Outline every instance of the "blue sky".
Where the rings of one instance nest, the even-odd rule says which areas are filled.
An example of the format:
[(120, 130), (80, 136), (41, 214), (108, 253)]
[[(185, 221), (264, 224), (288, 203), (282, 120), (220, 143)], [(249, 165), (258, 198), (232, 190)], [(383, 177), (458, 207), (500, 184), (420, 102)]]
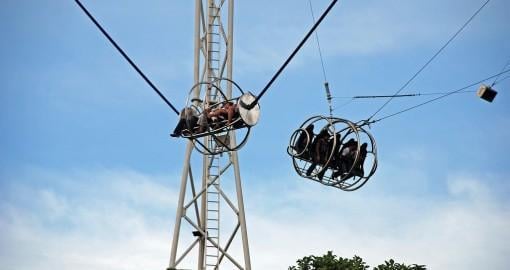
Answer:
[[(178, 119), (108, 43), (72, 1), (5, 0), (0, 11), (1, 106), (0, 113), (0, 260), (3, 269), (164, 269), (167, 264), (185, 142), (168, 136)], [(379, 148), (379, 172), (360, 190), (350, 193), (322, 186), (296, 177), (285, 149), (290, 135), (308, 116), (327, 113), (322, 76), (316, 45), (311, 39), (261, 101), (262, 117), (247, 145), (239, 152), (245, 195), (253, 269), (285, 269), (301, 256), (332, 251), (343, 256), (361, 255), (373, 266), (388, 258), (429, 265), (431, 269), (506, 269), (510, 237), (509, 178), (510, 125), (509, 78), (496, 85), (499, 95), (491, 105), (472, 93), (456, 95), (371, 126)], [(476, 0), (390, 1), (340, 1), (319, 29), (328, 78), (334, 96), (392, 94), (405, 83), (484, 2)], [(193, 78), (193, 4), (189, 1), (83, 1), (95, 16), (176, 107), (183, 107)], [(259, 1), (239, 1), (236, 6), (234, 78), (244, 89), (258, 93), (312, 24), (306, 0)], [(404, 92), (440, 92), (453, 90), (498, 73), (510, 58), (509, 2), (493, 0), (461, 34)], [(358, 101), (344, 106), (345, 100), (335, 99), (335, 115), (355, 121), (369, 117), (385, 100)], [(422, 97), (395, 100), (378, 115), (383, 116), (427, 99)], [(316, 13), (325, 8), (329, 1), (314, 0)]]

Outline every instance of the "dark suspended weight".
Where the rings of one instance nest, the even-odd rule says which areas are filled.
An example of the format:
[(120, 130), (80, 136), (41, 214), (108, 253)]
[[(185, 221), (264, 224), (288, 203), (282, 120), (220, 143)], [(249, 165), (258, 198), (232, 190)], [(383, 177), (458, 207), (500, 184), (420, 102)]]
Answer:
[(481, 85), (477, 92), (477, 94), (480, 98), (489, 102), (492, 102), (496, 96), (497, 95), (497, 91), (496, 91), (490, 86), (485, 85)]
[(340, 118), (324, 116), (315, 116), (308, 119), (292, 134), (287, 152), (292, 157), (295, 170), (302, 177), (313, 180), (325, 185), (335, 187), (347, 191), (352, 191), (357, 189), (364, 185), (376, 171), (377, 167), (377, 152), (376, 143), (372, 135), (364, 129), (362, 125)]

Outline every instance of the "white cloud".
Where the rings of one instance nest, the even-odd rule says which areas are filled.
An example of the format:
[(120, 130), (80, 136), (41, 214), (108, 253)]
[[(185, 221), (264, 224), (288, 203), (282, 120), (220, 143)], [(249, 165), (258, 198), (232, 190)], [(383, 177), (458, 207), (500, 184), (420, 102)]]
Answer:
[(40, 201), (43, 206), (45, 210), (45, 213), (52, 219), (56, 219), (62, 216), (67, 213), (68, 207), (67, 202), (62, 198), (50, 190), (41, 190), (39, 191), (40, 195)]
[[(123, 170), (111, 171), (59, 173), (42, 171), (40, 179), (36, 173), (30, 182), (22, 184), (14, 184), (15, 199), (0, 201), (0, 225), (2, 233), (0, 244), (0, 258), (4, 269), (29, 269), (35, 267), (42, 269), (152, 269), (160, 267), (167, 259), (170, 224), (176, 199), (173, 192), (159, 182), (161, 176), (151, 176)], [(52, 187), (39, 187), (38, 181)]]
[[(395, 0), (394, 1), (346, 2), (339, 2), (318, 29), (321, 46), (327, 65), (340, 61), (337, 57), (343, 57), (341, 62), (350, 61), (344, 57), (359, 57), (394, 54), (409, 50), (416, 51), (425, 48), (429, 53), (423, 57), (429, 57), (456, 32), (459, 28), (482, 4), (478, 1), (432, 1), (414, 2)], [(279, 67), (312, 25), (312, 20), (307, 1), (294, 2), (290, 13), (288, 2), (274, 3), (270, 1), (258, 1), (250, 10), (243, 6), (237, 20), (236, 33), (236, 70), (242, 73), (265, 72), (275, 71)], [(497, 13), (491, 19), (487, 10), (494, 7), (489, 5), (484, 12), (466, 28), (452, 46), (459, 46), (465, 38), (471, 39), (487, 31), (486, 21), (493, 20), (503, 23), (505, 16)], [(319, 58), (315, 42), (315, 35), (311, 37), (291, 65), (301, 67)], [(325, 9), (330, 1), (313, 1), (316, 18)], [(493, 3), (495, 7), (500, 7), (501, 3)], [(262, 10), (258, 7), (269, 7)]]
[[(285, 269), (300, 257), (312, 254), (323, 254), (329, 249), (344, 257), (359, 255), (373, 266), (391, 257), (406, 263), (427, 264), (430, 269), (506, 269), (506, 255), (510, 250), (506, 243), (510, 240), (510, 211), (481, 177), (465, 173), (451, 174), (447, 180), (446, 196), (433, 199), (424, 196), (412, 197), (404, 191), (388, 194), (376, 190), (388, 180), (379, 178), (359, 191), (348, 193), (322, 186), (314, 182), (302, 181), (286, 177), (274, 177), (275, 181), (250, 181), (253, 176), (246, 177), (245, 188), (249, 238), (250, 239), (253, 269)], [(33, 175), (34, 181), (14, 181), (12, 189), (18, 199), (0, 199), (0, 259), (5, 270), (42, 269), (164, 269), (168, 261), (176, 198), (176, 186), (168, 187), (162, 179), (172, 179), (168, 176), (149, 175), (127, 170), (105, 170), (93, 172), (42, 172)], [(39, 174), (45, 181), (36, 181)]]
[[(317, 187), (315, 183), (300, 184), (298, 188), (286, 191), (287, 207), (272, 214), (265, 212), (257, 212), (251, 226), (257, 228), (257, 234), (270, 236), (268, 241), (253, 244), (262, 252), (254, 255), (261, 260), (258, 268), (269, 269), (284, 268), (298, 257), (313, 254), (322, 254), (329, 250), (347, 258), (357, 254), (364, 258), (373, 266), (389, 258), (393, 258), (408, 263), (428, 264), (429, 269), (506, 269), (505, 254), (510, 251), (506, 243), (510, 240), (510, 233), (504, 228), (510, 226), (510, 212), (504, 203), (488, 196), (480, 196), (479, 186), (483, 184), (483, 179), (456, 176), (451, 179), (447, 197), (434, 199), (422, 197), (413, 198), (403, 194), (393, 193), (390, 198), (360, 190), (355, 193), (341, 193), (321, 187)], [(491, 189), (484, 189), (490, 195)]]
[[(452, 17), (436, 15), (435, 19), (432, 23), (429, 18), (423, 18), (426, 13), (415, 4), (395, 3), (391, 4), (375, 2), (368, 4), (339, 3), (318, 29), (321, 46), (326, 57), (342, 56), (364, 56), (409, 47), (431, 39), (443, 33), (445, 27), (433, 27), (429, 24), (441, 25), (441, 18), (448, 19)], [(306, 0), (295, 5), (293, 12), (283, 12), (288, 6), (272, 6), (267, 12), (271, 13), (280, 12), (274, 16), (262, 16), (258, 13), (250, 14), (241, 14), (239, 21), (240, 25), (237, 29), (236, 53), (239, 64), (237, 68), (243, 73), (253, 71), (269, 71), (276, 70), (304, 36), (312, 25), (312, 20)], [(311, 36), (306, 45), (292, 63), (296, 66), (302, 66), (311, 59), (318, 59), (318, 54), (315, 42), (315, 36)], [(326, 5), (319, 5), (314, 6), (316, 17), (325, 9)], [(426, 9), (435, 9), (432, 4)], [(251, 20), (256, 20), (257, 24), (253, 25)], [(256, 6), (265, 6), (258, 2)], [(399, 8), (394, 8), (398, 4)]]
[(450, 193), (455, 196), (462, 197), (466, 197), (472, 201), (476, 202), (485, 201), (489, 200), (490, 193), (486, 185), (485, 185), (476, 178), (476, 176), (470, 175), (453, 175), (448, 180), (448, 189)]

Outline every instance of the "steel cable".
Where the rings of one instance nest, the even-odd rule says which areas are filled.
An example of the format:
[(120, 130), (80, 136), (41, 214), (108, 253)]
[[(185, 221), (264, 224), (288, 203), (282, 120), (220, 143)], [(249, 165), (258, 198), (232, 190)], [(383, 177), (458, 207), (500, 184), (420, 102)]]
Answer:
[(370, 124), (378, 122), (403, 113), (412, 110), (430, 103), (444, 98), (462, 91), (466, 89), (482, 83), (486, 81), (497, 77), (503, 74), (510, 72), (510, 69), (509, 69), (484, 79), (476, 82), (469, 85), (453, 91), (445, 93), (445, 94), (440, 96), (436, 98), (431, 99), (422, 103), (418, 104), (397, 112), (388, 115), (383, 117), (376, 120), (365, 120), (365, 122)]
[(98, 22), (84, 6), (79, 0), (75, 0), (75, 1), (81, 9), (96, 26), (102, 33), (118, 51), (128, 62), (137, 72), (145, 81), (159, 96), (177, 115), (179, 112), (171, 103), (158, 89), (147, 77), (138, 67), (124, 51), (111, 37), (108, 33)]
[[(446, 48), (464, 29), (481, 11), (490, 1), (491, 0), (487, 0), (461, 27), (429, 60), (402, 86), (395, 94), (396, 95), (397, 95), (409, 85), (427, 66)], [(393, 98), (394, 97), (390, 97), (387, 101), (368, 118), (368, 122), (387, 105)]]
[(256, 105), (260, 99), (267, 91), (274, 82), (294, 57), (299, 51), (323, 20), (338, 1), (339, 0), (333, 0), (317, 21), (305, 36), (279, 69), (273, 76), (266, 85), (256, 98), (251, 104), (245, 104), (241, 103), (242, 106), (248, 109), (252, 109)]

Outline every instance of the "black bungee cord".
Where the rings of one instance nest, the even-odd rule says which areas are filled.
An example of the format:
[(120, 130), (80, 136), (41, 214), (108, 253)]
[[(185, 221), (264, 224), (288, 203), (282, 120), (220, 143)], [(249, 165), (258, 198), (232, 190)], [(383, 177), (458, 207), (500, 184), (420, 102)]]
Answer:
[(323, 13), (315, 23), (309, 31), (290, 55), (279, 69), (273, 76), (255, 99), (254, 101), (249, 104), (243, 103), (245, 102), (240, 101), (240, 105), (244, 108), (250, 110), (255, 107), (260, 99), (267, 91), (294, 57), (299, 51), (323, 20), (338, 1), (339, 0), (333, 0)]
[(75, 1), (81, 9), (96, 26), (109, 41), (137, 72), (145, 81), (159, 96), (178, 116), (179, 112), (165, 96), (158, 89), (147, 77), (140, 69), (123, 50), (113, 39), (108, 33), (98, 22), (85, 7), (79, 0), (75, 0)]

